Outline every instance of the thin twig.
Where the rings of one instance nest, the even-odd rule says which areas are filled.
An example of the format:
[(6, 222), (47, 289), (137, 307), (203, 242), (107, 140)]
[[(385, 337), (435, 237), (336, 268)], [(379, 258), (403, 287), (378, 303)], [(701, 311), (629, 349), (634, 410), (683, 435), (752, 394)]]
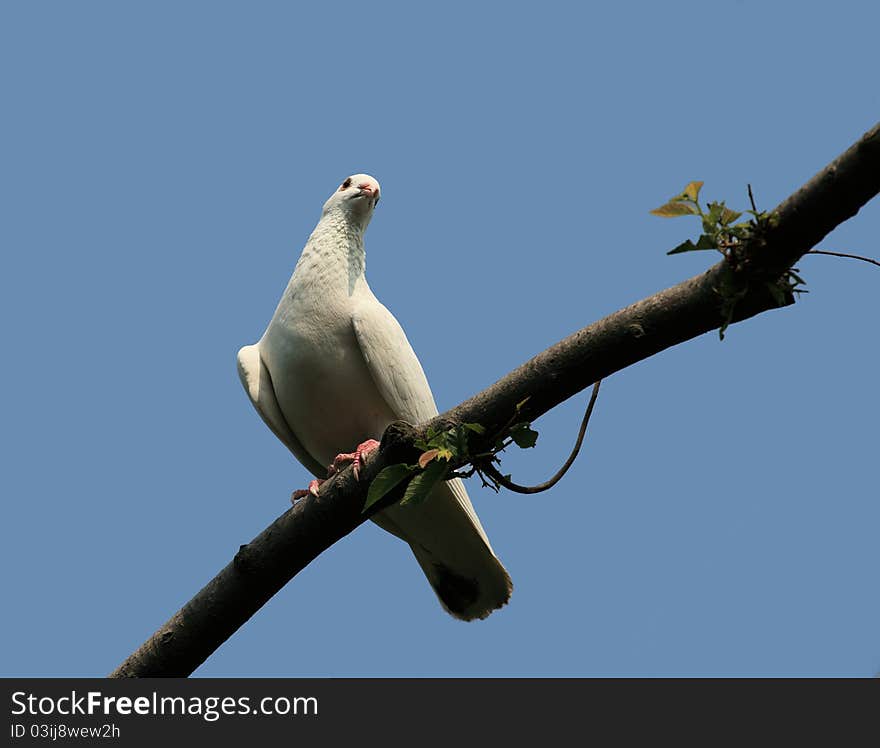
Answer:
[(490, 478), (509, 490), (523, 494), (533, 494), (545, 491), (553, 487), (567, 472), (575, 460), (580, 450), (591, 415), (598, 395), (601, 379), (594, 384), (591, 397), (581, 424), (576, 443), (567, 460), (557, 473), (549, 480), (535, 486), (522, 486), (511, 481), (504, 476), (489, 462), (479, 466), (479, 470), (484, 471)]
[(809, 250), (806, 254), (817, 254), (835, 256), (839, 257), (855, 259), (870, 263), (880, 267), (880, 261), (866, 257), (852, 254), (823, 250)]
[(756, 213), (758, 213), (752, 190), (751, 184), (749, 182), (747, 185), (749, 199), (751, 204), (752, 210)]

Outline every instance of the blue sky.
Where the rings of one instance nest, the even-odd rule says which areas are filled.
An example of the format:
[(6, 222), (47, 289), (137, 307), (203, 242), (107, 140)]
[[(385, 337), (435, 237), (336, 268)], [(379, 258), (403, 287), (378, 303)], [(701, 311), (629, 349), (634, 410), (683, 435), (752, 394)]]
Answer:
[[(381, 181), (383, 198), (367, 234), (367, 274), (374, 291), (401, 321), (423, 364), (441, 410), (457, 404), (564, 335), (715, 263), (708, 252), (667, 258), (664, 251), (695, 233), (696, 222), (662, 220), (647, 213), (693, 179), (705, 180), (704, 197), (746, 208), (749, 182), (761, 207), (770, 209), (874, 124), (880, 111), (875, 52), (880, 13), (874, 3), (741, 3), (722, 3), (358, 4), (230, 3), (6, 3), (0, 21), (3, 78), (2, 275), (2, 562), (6, 613), (0, 621), (3, 675), (100, 675), (108, 673), (282, 511), (308, 476), (257, 417), (237, 380), (235, 352), (261, 335), (326, 197), (348, 173), (368, 172)], [(510, 605), (483, 622), (462, 624), (443, 613), (406, 546), (372, 525), (363, 526), (314, 561), (196, 672), (199, 676), (548, 675), (873, 675), (880, 669), (877, 456), (879, 358), (875, 324), (880, 272), (864, 263), (810, 256), (799, 265), (811, 291), (798, 305), (736, 325), (722, 344), (713, 333), (642, 362), (606, 380), (582, 455), (560, 486), (535, 498), (494, 493), (471, 483), (471, 497), (516, 586)], [(538, 421), (539, 445), (503, 463), (519, 482), (542, 481), (566, 458), (585, 403), (586, 392)], [(822, 242), (825, 248), (879, 256), (880, 204), (876, 201)]]

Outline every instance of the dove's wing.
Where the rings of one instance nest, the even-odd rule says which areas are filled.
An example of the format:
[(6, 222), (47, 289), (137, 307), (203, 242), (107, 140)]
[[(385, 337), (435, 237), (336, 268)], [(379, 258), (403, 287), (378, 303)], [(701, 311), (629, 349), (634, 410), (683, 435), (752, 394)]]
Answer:
[[(506, 570), (494, 554), (461, 480), (456, 478), (436, 486), (426, 501), (417, 507), (392, 506), (373, 518), (378, 525), (407, 541), (441, 602), (450, 613), (465, 620), (483, 618), (508, 600), (512, 585)], [(357, 305), (352, 316), (353, 327), (365, 361), (378, 391), (397, 418), (416, 424), (432, 418), (438, 412), (424, 372), (399, 323), (383, 305), (372, 296)]]
[[(390, 311), (369, 293), (368, 297), (355, 307), (352, 317), (353, 327), (365, 361), (378, 391), (397, 418), (415, 425), (435, 417), (438, 412), (430, 387), (421, 365), (402, 328)], [(454, 479), (443, 485), (450, 506), (447, 515), (454, 515), (458, 509), (462, 510), (483, 541), (491, 550), (491, 546), (460, 479)], [(395, 522), (397, 513), (393, 508), (385, 514)], [(391, 531), (400, 536), (400, 528)]]
[(316, 476), (326, 475), (326, 467), (321, 465), (303, 446), (284, 417), (278, 405), (269, 372), (262, 360), (258, 343), (240, 348), (237, 358), (239, 375), (243, 385), (254, 406), (270, 429), (291, 451), (300, 463)]
[(416, 425), (439, 414), (431, 390), (421, 365), (402, 328), (390, 311), (370, 294), (370, 298), (356, 306), (352, 315), (352, 323), (362, 353), (373, 380), (380, 394), (397, 418)]

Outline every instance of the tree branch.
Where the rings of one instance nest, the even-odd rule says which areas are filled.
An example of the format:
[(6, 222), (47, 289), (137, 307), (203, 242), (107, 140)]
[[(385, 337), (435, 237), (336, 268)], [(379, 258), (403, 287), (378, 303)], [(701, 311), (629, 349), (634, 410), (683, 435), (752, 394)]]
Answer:
[(880, 267), (880, 261), (864, 256), (827, 250), (818, 250), (812, 249), (807, 254), (825, 255), (859, 260)]
[[(368, 485), (383, 467), (400, 462), (415, 462), (419, 454), (411, 442), (431, 424), (480, 422), (490, 434), (504, 427), (520, 402), (529, 397), (520, 410), (522, 420), (531, 421), (591, 384), (671, 346), (719, 328), (724, 322), (719, 291), (723, 278), (730, 279), (731, 266), (724, 260), (704, 273), (629, 306), (582, 329), (539, 354), (474, 397), (423, 425), (392, 424), (383, 436), (381, 448), (371, 455), (356, 482), (349, 468), (323, 484), (317, 497), (309, 496), (284, 513), (250, 543), (241, 547), (232, 562), (114, 671), (110, 677), (186, 676), (191, 673), (300, 570), (375, 513), (401, 497), (402, 485), (364, 513), (362, 509)], [(775, 209), (775, 224), (744, 247), (735, 268), (735, 281), (743, 293), (734, 310), (734, 323), (778, 306), (764, 282), (777, 279), (836, 226), (849, 218), (880, 191), (880, 123)]]

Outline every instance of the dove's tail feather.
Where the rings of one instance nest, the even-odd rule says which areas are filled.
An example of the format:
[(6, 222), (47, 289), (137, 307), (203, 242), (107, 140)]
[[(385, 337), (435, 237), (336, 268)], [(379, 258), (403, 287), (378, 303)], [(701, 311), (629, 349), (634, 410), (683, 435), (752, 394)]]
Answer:
[(490, 555), (479, 562), (479, 566), (463, 569), (462, 573), (440, 562), (433, 561), (430, 555), (421, 553), (421, 549), (411, 546), (417, 560), (425, 573), (444, 609), (456, 618), (467, 621), (485, 618), (494, 611), (507, 603), (512, 592), (512, 582), (506, 570), (495, 555)]
[(419, 507), (393, 506), (373, 518), (380, 526), (407, 541), (443, 607), (453, 616), (462, 620), (482, 619), (508, 602), (512, 589), (512, 582), (506, 570), (494, 553), (461, 481), (457, 479), (439, 485)]

